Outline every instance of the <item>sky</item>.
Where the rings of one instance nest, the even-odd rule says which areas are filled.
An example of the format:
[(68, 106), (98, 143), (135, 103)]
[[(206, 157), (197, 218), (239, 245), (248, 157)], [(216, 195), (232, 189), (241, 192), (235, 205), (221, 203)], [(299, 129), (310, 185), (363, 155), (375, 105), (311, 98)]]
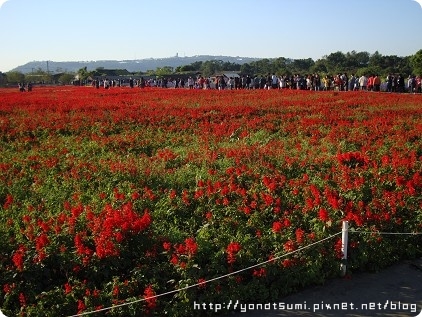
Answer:
[(32, 61), (56, 61), (125, 60), (178, 56), (211, 55), (268, 58), (283, 57), (296, 59), (309, 58), (316, 60), (335, 52), (365, 51), (372, 54), (376, 51), (383, 55), (411, 56), (422, 48), (422, 1), (408, 0), (216, 0), (39, 0), (0, 0), (0, 72), (6, 72)]

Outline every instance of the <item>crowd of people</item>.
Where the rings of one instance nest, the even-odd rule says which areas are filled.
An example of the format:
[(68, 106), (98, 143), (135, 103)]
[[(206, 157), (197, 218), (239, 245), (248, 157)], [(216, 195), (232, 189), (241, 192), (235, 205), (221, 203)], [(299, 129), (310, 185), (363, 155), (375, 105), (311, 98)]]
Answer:
[[(204, 89), (283, 89), (312, 90), (318, 91), (323, 90), (354, 91), (360, 90), (371, 91), (404, 92), (421, 93), (421, 76), (410, 76), (406, 79), (401, 75), (389, 75), (384, 79), (377, 75), (364, 76), (366, 75), (358, 76), (351, 74), (344, 73), (333, 76), (328, 76), (321, 77), (317, 74), (284, 76), (278, 76), (274, 74), (268, 74), (265, 76), (252, 76), (247, 75), (232, 77), (226, 77), (223, 75), (209, 78), (199, 77), (193, 83), (188, 85), (189, 88)], [(180, 87), (175, 79), (173, 87)]]
[(137, 87), (143, 88), (148, 87), (175, 88), (200, 89), (216, 89), (220, 90), (231, 89), (290, 89), (303, 90), (326, 91), (332, 90), (341, 91), (373, 91), (421, 93), (421, 80), (422, 76), (415, 76), (411, 75), (406, 78), (400, 74), (395, 75), (391, 74), (384, 79), (377, 75), (367, 75), (357, 76), (353, 74), (340, 73), (333, 76), (327, 75), (322, 77), (317, 74), (302, 75), (298, 74), (289, 76), (279, 76), (273, 73), (264, 76), (254, 75), (256, 76), (231, 74), (230, 76), (222, 74), (217, 76), (208, 77), (200, 76), (195, 77), (193, 76), (174, 78), (147, 78), (141, 77), (137, 79), (131, 78), (127, 80), (101, 79), (92, 80), (92, 86), (98, 88), (102, 87), (106, 89), (114, 87), (128, 86), (132, 88)]
[(274, 73), (263, 76), (251, 76), (247, 75), (237, 76), (228, 76), (222, 75), (210, 77), (199, 76), (195, 78), (190, 75), (186, 80), (182, 78), (170, 79), (150, 79), (146, 81), (144, 87), (180, 88), (199, 89), (217, 89), (221, 90), (226, 89), (281, 89), (314, 90), (317, 91), (324, 90), (355, 91), (359, 90), (370, 91), (402, 92), (421, 93), (421, 76), (410, 76), (406, 79), (403, 75), (388, 75), (385, 79), (377, 75), (362, 76), (350, 75), (346, 73), (321, 77), (317, 74), (303, 75), (298, 74), (290, 76), (278, 76)]

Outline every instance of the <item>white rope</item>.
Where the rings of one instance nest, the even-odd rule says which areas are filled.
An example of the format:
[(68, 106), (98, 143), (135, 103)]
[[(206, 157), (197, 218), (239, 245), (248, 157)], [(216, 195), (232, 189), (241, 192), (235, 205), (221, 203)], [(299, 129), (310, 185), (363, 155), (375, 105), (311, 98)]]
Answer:
[(349, 233), (354, 233), (371, 234), (388, 235), (422, 235), (422, 232), (404, 233), (385, 232), (373, 231), (363, 231), (349, 230)]
[(156, 298), (175, 293), (199, 286), (237, 274), (266, 264), (278, 260), (282, 258), (303, 250), (307, 249), (315, 245), (330, 239), (336, 236), (341, 234), (342, 232), (337, 233), (323, 239), (303, 247), (296, 250), (257, 264), (236, 271), (198, 283), (191, 285), (186, 286), (186, 287), (170, 291), (156, 295), (147, 298), (143, 298), (129, 302), (124, 303), (92, 311), (81, 313), (73, 315), (67, 317), (78, 317), (96, 313), (126, 306), (136, 303), (145, 301)]

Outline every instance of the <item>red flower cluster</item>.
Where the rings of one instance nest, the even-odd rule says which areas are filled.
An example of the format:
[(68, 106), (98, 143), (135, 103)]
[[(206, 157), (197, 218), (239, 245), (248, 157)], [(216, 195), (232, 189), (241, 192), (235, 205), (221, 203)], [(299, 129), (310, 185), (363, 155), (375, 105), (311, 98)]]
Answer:
[(350, 168), (362, 167), (368, 164), (370, 162), (369, 161), (368, 157), (364, 155), (360, 152), (348, 152), (346, 153), (341, 153), (337, 154), (337, 159), (339, 163)]
[(169, 242), (164, 242), (163, 245), (164, 250), (170, 255), (170, 262), (174, 265), (179, 266), (182, 268), (186, 268), (186, 263), (185, 261), (190, 259), (197, 253), (198, 249), (198, 245), (193, 237), (190, 237), (185, 239), (184, 243), (177, 243), (173, 245)]
[(139, 216), (137, 212), (133, 208), (132, 203), (128, 202), (118, 209), (114, 209), (110, 204), (106, 205), (102, 213), (95, 217), (90, 224), (94, 238), (96, 254), (100, 259), (109, 256), (115, 256), (119, 255), (118, 244), (122, 242), (128, 235), (135, 235), (143, 231), (150, 225), (152, 220), (148, 210), (145, 210), (143, 215)]
[(153, 285), (149, 285), (145, 288), (144, 293), (144, 297), (147, 304), (147, 306), (148, 312), (157, 307), (157, 301), (156, 294), (152, 286)]
[(277, 221), (273, 222), (272, 229), (273, 232), (276, 233), (280, 233), (283, 228), (289, 228), (291, 225), (291, 221), (287, 218), (286, 218), (281, 221)]
[(230, 243), (229, 243), (226, 249), (227, 257), (227, 262), (230, 264), (232, 264), (236, 262), (236, 255), (240, 252), (242, 248), (241, 245), (237, 242), (232, 242)]

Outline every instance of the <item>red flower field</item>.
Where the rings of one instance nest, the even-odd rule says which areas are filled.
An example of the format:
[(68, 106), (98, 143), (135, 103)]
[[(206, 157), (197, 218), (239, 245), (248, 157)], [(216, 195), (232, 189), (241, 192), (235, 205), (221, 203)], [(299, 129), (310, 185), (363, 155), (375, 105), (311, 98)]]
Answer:
[[(118, 88), (108, 90), (68, 86), (62, 87), (36, 87), (30, 94), (8, 89), (0, 90), (0, 274), (0, 308), (7, 316), (68, 316), (96, 310), (107, 316), (191, 316), (194, 302), (224, 302), (230, 299), (252, 302), (274, 300), (304, 287), (338, 275), (342, 255), (340, 233), (342, 220), (348, 220), (351, 228), (348, 261), (349, 271), (376, 270), (401, 259), (421, 256), (422, 235), (386, 235), (382, 233), (420, 233), (422, 229), (422, 95), (361, 92), (319, 92), (284, 90), (228, 90), (140, 89)], [(301, 248), (331, 236), (333, 237), (304, 250)]]

